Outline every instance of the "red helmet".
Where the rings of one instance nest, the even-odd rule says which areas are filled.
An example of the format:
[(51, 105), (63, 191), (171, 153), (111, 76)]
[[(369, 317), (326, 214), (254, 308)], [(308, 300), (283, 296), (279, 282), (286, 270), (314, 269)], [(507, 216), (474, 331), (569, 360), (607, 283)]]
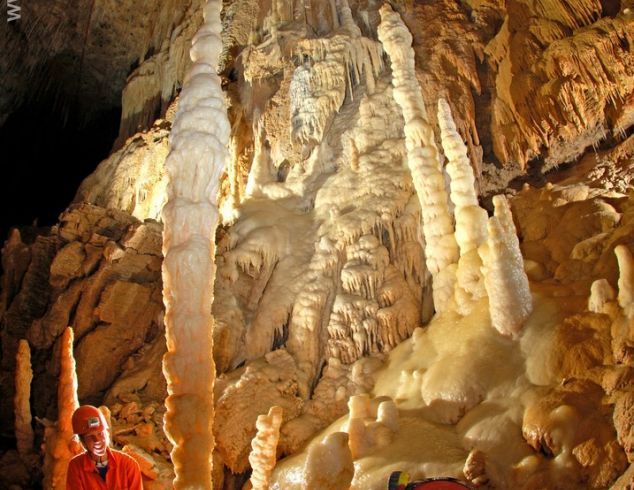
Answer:
[(79, 436), (100, 432), (109, 428), (106, 420), (102, 412), (96, 407), (89, 405), (84, 405), (76, 409), (72, 417), (72, 422), (73, 432)]

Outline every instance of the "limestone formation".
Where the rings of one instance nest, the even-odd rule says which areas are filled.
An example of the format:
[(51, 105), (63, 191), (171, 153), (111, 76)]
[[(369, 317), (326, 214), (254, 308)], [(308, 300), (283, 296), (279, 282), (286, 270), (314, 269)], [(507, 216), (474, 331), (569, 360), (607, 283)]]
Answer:
[(630, 319), (634, 314), (634, 260), (631, 253), (627, 247), (623, 245), (617, 245), (614, 250), (618, 261), (619, 267), (618, 295), (617, 299), (620, 307), (624, 310), (624, 314)]
[(44, 444), (45, 448), (44, 469), (44, 489), (62, 489), (66, 487), (66, 476), (69, 461), (83, 450), (73, 431), (72, 424), (72, 415), (79, 406), (77, 395), (77, 377), (75, 371), (75, 361), (73, 355), (73, 348), (74, 334), (71, 328), (67, 327), (62, 335), (60, 345), (60, 370), (57, 394), (58, 415), (57, 424), (46, 424), (45, 429)]
[(194, 65), (189, 73), (181, 96), (170, 139), (170, 152), (165, 163), (168, 177), (167, 200), (162, 212), (163, 222), (163, 265), (165, 316), (167, 350), (163, 362), (168, 394), (166, 399), (165, 432), (174, 446), (171, 455), (175, 473), (174, 488), (196, 488), (213, 489), (212, 467), (214, 403), (213, 390), (216, 372), (213, 354), (212, 319), (210, 309), (213, 300), (215, 235), (218, 220), (217, 199), (221, 173), (226, 164), (229, 129), (219, 77), (215, 74), (222, 46), (220, 12), (222, 6), (217, 0), (210, 0), (204, 7), (204, 23), (194, 37), (190, 53)]
[(23, 457), (27, 456), (32, 452), (34, 439), (30, 402), (31, 385), (33, 374), (31, 364), (31, 354), (27, 340), (21, 340), (19, 344), (16, 360), (16, 371), (14, 404), (15, 414), (15, 428), (16, 446), (19, 454)]
[(597, 313), (605, 313), (609, 312), (607, 303), (615, 300), (616, 298), (615, 292), (606, 279), (599, 279), (592, 283), (590, 295), (588, 302), (588, 310)]
[(96, 170), (83, 181), (75, 197), (74, 202), (87, 202), (105, 208), (113, 208), (123, 210), (140, 220), (151, 219), (158, 220), (166, 197), (165, 159), (168, 151), (168, 138), (172, 120), (157, 120), (148, 131), (135, 135), (125, 142), (122, 148), (111, 154), (109, 158), (100, 163)]
[(279, 437), (279, 429), (282, 422), (282, 416), (283, 412), (281, 407), (274, 406), (269, 410), (268, 415), (260, 415), (256, 422), (257, 434), (251, 443), (252, 450), (249, 456), (249, 460), (252, 470), (250, 481), (254, 490), (267, 490), (269, 487), (269, 481), (270, 475), (275, 465), (277, 457), (277, 444)]
[(349, 488), (354, 474), (353, 460), (348, 445), (348, 437), (346, 433), (336, 432), (325, 437), (323, 441), (312, 446), (307, 457), (303, 477), (303, 485), (307, 488), (321, 488), (327, 490), (343, 490)]
[(488, 241), (478, 250), (482, 259), (485, 279), (484, 281), (488, 296), (491, 318), (493, 327), (504, 335), (514, 337), (518, 336), (525, 321), (532, 311), (532, 299), (515, 228), (509, 205), (504, 196), (495, 196), (494, 200), (495, 208), (495, 215), (488, 220)]
[(447, 173), (450, 178), (450, 198), (454, 208), (456, 241), (460, 251), (460, 255), (456, 272), (455, 303), (458, 310), (464, 313), (469, 312), (473, 302), (478, 300), (486, 295), (481, 269), (481, 260), (477, 253), (477, 248), (487, 239), (487, 230), (486, 225), (488, 217), (485, 210), (479, 206), (476, 191), (476, 183), (467, 152), (467, 148), (457, 131), (449, 106), (443, 98), (438, 100), (438, 120), (440, 128), (442, 145), (448, 162), (446, 166)]
[(414, 68), (414, 52), (411, 47), (412, 37), (398, 14), (392, 11), (391, 7), (384, 5), (381, 9), (382, 22), (378, 30), (379, 38), (391, 60), (394, 97), (403, 112), (405, 137), (408, 154), (407, 160), (422, 211), (427, 266), (433, 277), (434, 301), (437, 311), (442, 311), (453, 292), (455, 271), (450, 268), (458, 259), (458, 250), (455, 240), (452, 220), (448, 208), (448, 200), (441, 164), (435, 142), (433, 128), (428, 120)]
[(547, 164), (574, 159), (587, 147), (599, 141), (609, 132), (618, 133), (631, 115), (632, 107), (630, 97), (633, 82), (631, 70), (626, 69), (632, 54), (627, 47), (632, 38), (631, 15), (623, 11), (601, 18), (602, 4), (594, 0), (583, 0), (573, 7), (565, 2), (555, 1), (545, 10), (529, 6), (529, 2), (521, 2), (522, 8), (529, 8), (531, 21), (527, 23), (520, 21), (511, 12), (507, 12), (502, 26), (486, 47), (487, 59), (495, 75), (495, 96), (491, 112), (491, 128), (494, 150), (500, 161), (516, 162), (524, 166), (532, 155), (544, 149)]
[[(14, 431), (14, 395), (25, 401), (20, 383), (15, 383), (19, 342), (26, 338), (32, 350), (31, 412), (46, 426), (48, 450), (55, 446), (55, 397), (63, 332), (73, 326), (79, 398), (110, 407), (113, 442), (139, 460), (146, 488), (169, 489), (174, 484), (231, 489), (245, 486), (258, 417), (278, 405), (283, 411), (276, 448), (267, 450), (268, 486), (280, 490), (312, 488), (385, 489), (387, 475), (396, 468), (416, 478), (451, 476), (485, 488), (626, 488), (633, 480), (626, 468), (634, 453), (632, 422), (634, 363), (631, 312), (631, 254), (634, 249), (634, 159), (631, 1), (392, 1), (389, 5), (351, 0), (270, 1), (228, 0), (204, 25), (202, 0), (171, 0), (161, 5), (119, 2), (115, 8), (81, 5), (71, 13), (59, 0), (22, 2), (23, 18), (7, 29), (0, 109), (19, 103), (24, 93), (35, 106), (58, 87), (61, 110), (70, 93), (84, 116), (122, 102), (121, 125), (111, 155), (84, 181), (73, 204), (52, 228), (26, 227), (12, 231), (3, 248), (0, 299), (0, 428), (5, 435)], [(27, 471), (39, 456), (25, 460), (6, 448), (0, 449), (0, 488), (41, 486), (37, 473)], [(169, 347), (166, 366), (181, 354), (203, 371), (163, 377), (161, 359)], [(167, 345), (161, 292), (161, 246), (166, 251)], [(174, 258), (191, 257), (185, 245), (197, 244), (198, 259), (184, 263)], [(185, 336), (171, 336), (177, 316)], [(193, 71), (187, 47), (195, 34)], [(211, 451), (212, 388), (215, 449)], [(212, 356), (219, 374), (211, 388)], [(174, 446), (186, 439), (189, 456)], [(18, 153), (5, 169), (23, 164)], [(172, 433), (180, 419), (188, 432)], [(195, 394), (177, 395), (184, 383)]]

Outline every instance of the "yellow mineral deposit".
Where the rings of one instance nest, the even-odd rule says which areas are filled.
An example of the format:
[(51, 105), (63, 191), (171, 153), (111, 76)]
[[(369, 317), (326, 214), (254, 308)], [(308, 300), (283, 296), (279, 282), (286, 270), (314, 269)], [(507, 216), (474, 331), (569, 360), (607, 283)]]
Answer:
[[(0, 320), (3, 348), (17, 346), (15, 426), (20, 455), (30, 452), (28, 344), (33, 348), (33, 376), (54, 371), (42, 354), (60, 352), (59, 421), (45, 429), (44, 489), (63, 488), (65, 466), (74, 453), (69, 417), (77, 403), (70, 328), (60, 336), (67, 322), (76, 325), (79, 375), (87, 397), (102, 398), (112, 411), (113, 442), (139, 457), (152, 488), (205, 489), (235, 487), (235, 474), (253, 473), (248, 488), (280, 490), (384, 490), (391, 471), (407, 471), (413, 478), (454, 477), (482, 488), (619, 490), (632, 487), (634, 452), (632, 369), (634, 363), (633, 158), (634, 20), (631, 3), (593, 0), (380, 2), (341, 0), (204, 1), (167, 1), (182, 19), (157, 51), (148, 50), (124, 88), (120, 143), (145, 120), (147, 129), (130, 138), (83, 183), (75, 200), (94, 203), (72, 207), (46, 237), (14, 232), (4, 246)], [(160, 256), (160, 226), (163, 230), (164, 325), (156, 312), (141, 332), (140, 321), (126, 313), (118, 331), (110, 322), (129, 281), (156, 305)], [(90, 359), (104, 359), (109, 348), (120, 351), (121, 367), (96, 386)], [(45, 316), (5, 327), (23, 311), (40, 311), (43, 305), (29, 303), (42, 286), (48, 295)], [(36, 377), (31, 386), (34, 412), (50, 395)], [(167, 103), (172, 98), (164, 118), (150, 126), (152, 116)], [(123, 349), (129, 332), (138, 338), (138, 347)], [(509, 182), (521, 175), (527, 183), (517, 192)], [(5, 454), (0, 456), (0, 487), (4, 481)], [(137, 224), (132, 218), (162, 220)]]

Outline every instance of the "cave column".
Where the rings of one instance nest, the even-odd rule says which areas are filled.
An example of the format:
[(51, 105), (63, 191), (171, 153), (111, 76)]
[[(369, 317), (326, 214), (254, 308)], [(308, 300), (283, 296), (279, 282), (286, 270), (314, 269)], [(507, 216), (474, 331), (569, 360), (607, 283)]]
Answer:
[(221, 175), (227, 160), (230, 128), (220, 81), (216, 69), (222, 49), (220, 12), (223, 4), (217, 0), (207, 1), (203, 11), (204, 22), (194, 37), (190, 54), (194, 65), (185, 80), (170, 138), (170, 152), (166, 161), (168, 180), (168, 197), (162, 212), (164, 226), (163, 237), (163, 296), (166, 310), (165, 315), (167, 350), (163, 362), (168, 394), (166, 401), (165, 433), (174, 446), (171, 455), (175, 472), (174, 489), (212, 489), (213, 418), (214, 414), (213, 388), (215, 377), (211, 309), (215, 271), (215, 233), (218, 221), (217, 197)]

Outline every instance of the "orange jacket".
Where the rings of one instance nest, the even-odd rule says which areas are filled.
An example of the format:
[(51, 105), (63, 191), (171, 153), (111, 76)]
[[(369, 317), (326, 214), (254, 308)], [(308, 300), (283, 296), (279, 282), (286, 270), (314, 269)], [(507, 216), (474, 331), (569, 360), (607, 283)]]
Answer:
[(143, 490), (140, 469), (138, 463), (131, 457), (121, 452), (107, 448), (108, 460), (108, 468), (105, 481), (100, 476), (94, 463), (87, 452), (81, 454), (76, 456), (70, 461), (67, 475), (66, 490)]

